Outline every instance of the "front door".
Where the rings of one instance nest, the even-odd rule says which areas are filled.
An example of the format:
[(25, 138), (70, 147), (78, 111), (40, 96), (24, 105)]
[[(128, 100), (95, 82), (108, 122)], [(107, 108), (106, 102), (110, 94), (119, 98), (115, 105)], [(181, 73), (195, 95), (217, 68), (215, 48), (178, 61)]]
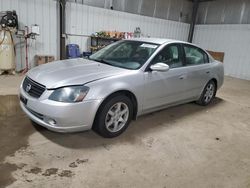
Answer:
[(144, 74), (145, 87), (143, 108), (145, 112), (151, 109), (163, 106), (169, 104), (177, 102), (185, 99), (185, 95), (186, 85), (185, 81), (187, 76), (186, 67), (183, 67), (183, 58), (181, 45), (177, 44), (170, 44), (161, 50), (154, 58), (150, 64), (151, 65), (159, 62), (168, 64), (170, 68), (169, 70), (165, 72), (146, 70)]

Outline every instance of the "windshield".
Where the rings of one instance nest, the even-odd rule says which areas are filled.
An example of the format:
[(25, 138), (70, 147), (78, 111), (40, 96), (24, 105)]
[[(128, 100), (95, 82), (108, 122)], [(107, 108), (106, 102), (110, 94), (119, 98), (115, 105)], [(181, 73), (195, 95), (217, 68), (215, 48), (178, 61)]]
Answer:
[(135, 70), (135, 69), (139, 69), (148, 59), (158, 47), (160, 45), (156, 44), (137, 41), (128, 41), (124, 40), (126, 41), (120, 41), (113, 43), (102, 49), (98, 51), (89, 57), (89, 59), (103, 63), (118, 67)]

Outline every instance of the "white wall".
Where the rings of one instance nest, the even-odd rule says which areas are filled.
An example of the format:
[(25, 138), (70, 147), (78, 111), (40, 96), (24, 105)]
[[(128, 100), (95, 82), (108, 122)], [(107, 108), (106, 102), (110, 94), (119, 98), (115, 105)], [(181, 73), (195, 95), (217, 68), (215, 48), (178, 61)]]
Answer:
[[(89, 6), (73, 3), (67, 3), (66, 14), (66, 32), (71, 34), (84, 35), (90, 35), (96, 31), (107, 30), (112, 30), (133, 32), (136, 27), (140, 27), (144, 35), (148, 35), (152, 37), (156, 37), (171, 38), (186, 41), (188, 36), (189, 24), (149, 17), (133, 14)], [(231, 76), (250, 80), (250, 25), (197, 25), (195, 29), (194, 42), (207, 49), (214, 51), (221, 51), (225, 52), (225, 74)], [(57, 2), (52, 0), (0, 0), (0, 11), (12, 10), (16, 10), (18, 15), (21, 28), (26, 25), (38, 24), (40, 27), (40, 36), (37, 37), (37, 40), (29, 42), (29, 59), (32, 66), (34, 62), (34, 55), (39, 54), (55, 55), (58, 59), (58, 53), (59, 47)], [(75, 43), (80, 45), (82, 51), (88, 50), (88, 37), (73, 36), (69, 36), (67, 43)], [(20, 65), (21, 62), (20, 47), (17, 40), (17, 70), (24, 68), (25, 60), (25, 49), (22, 47), (22, 58), (23, 66)]]
[(250, 25), (242, 25), (238, 24), (236, 25), (197, 25), (195, 29), (194, 39), (194, 43), (195, 43), (208, 50), (225, 52), (224, 64), (225, 70), (225, 74), (234, 77), (250, 80)]
[[(35, 41), (29, 40), (29, 59), (32, 67), (34, 63), (34, 55), (39, 54), (54, 55), (57, 59), (58, 55), (58, 50), (57, 48), (58, 44), (57, 11), (57, 5), (56, 1), (50, 0), (0, 0), (0, 11), (16, 10), (19, 19), (20, 29), (24, 29), (24, 25), (31, 26), (32, 24), (36, 24), (40, 26), (40, 37), (39, 35)], [(16, 58), (17, 70), (20, 70), (21, 68), (25, 68), (25, 51), (24, 44), (20, 45), (20, 39), (16, 40), (15, 41), (17, 49), (17, 54)], [(21, 45), (21, 50), (19, 49)]]
[[(71, 34), (82, 35), (90, 35), (95, 32), (99, 31), (104, 30), (114, 31), (133, 32), (136, 27), (140, 27), (143, 34), (147, 36), (148, 35), (152, 37), (157, 37), (177, 39), (186, 41), (188, 37), (189, 24), (155, 18), (122, 12), (106, 9), (94, 7), (73, 3), (67, 3), (66, 14), (67, 15), (66, 22), (66, 32)], [(87, 37), (73, 36), (69, 36), (67, 42), (68, 43), (72, 43), (79, 44), (82, 51), (88, 50), (89, 43), (87, 41), (90, 39)]]

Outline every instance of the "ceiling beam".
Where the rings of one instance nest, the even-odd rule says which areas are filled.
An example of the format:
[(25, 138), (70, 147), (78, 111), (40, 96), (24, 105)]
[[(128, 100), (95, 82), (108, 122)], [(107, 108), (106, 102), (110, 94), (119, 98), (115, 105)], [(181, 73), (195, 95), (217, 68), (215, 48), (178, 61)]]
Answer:
[[(200, 3), (205, 2), (214, 1), (216, 0), (199, 0)], [(196, 0), (187, 0), (193, 2)]]
[(190, 25), (189, 33), (188, 38), (188, 42), (192, 43), (193, 39), (194, 32), (194, 28), (196, 23), (196, 19), (199, 6), (200, 1), (198, 0), (194, 0), (193, 2), (192, 17)]

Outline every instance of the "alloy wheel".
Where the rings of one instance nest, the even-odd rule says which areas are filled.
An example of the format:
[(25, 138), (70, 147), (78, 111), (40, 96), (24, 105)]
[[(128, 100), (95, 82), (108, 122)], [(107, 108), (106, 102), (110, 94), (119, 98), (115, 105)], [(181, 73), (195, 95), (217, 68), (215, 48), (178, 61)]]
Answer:
[(105, 125), (108, 131), (113, 132), (117, 132), (123, 128), (126, 124), (128, 120), (129, 114), (129, 109), (127, 105), (125, 103), (121, 102), (117, 102), (109, 109), (106, 115), (105, 121)]
[(204, 99), (205, 103), (209, 103), (213, 97), (214, 96), (215, 88), (213, 84), (211, 83), (209, 83), (206, 88), (205, 94), (204, 95)]

